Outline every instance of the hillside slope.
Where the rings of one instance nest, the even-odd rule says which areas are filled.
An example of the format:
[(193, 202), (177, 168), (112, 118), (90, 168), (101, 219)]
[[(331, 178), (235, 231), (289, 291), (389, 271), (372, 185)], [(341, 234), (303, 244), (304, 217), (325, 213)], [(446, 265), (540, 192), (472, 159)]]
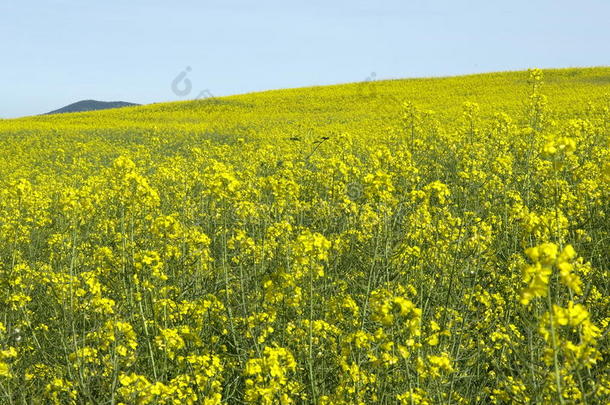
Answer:
[(448, 78), (399, 80), (273, 91), (197, 101), (0, 121), (0, 403), (249, 404), (501, 404), (610, 403), (610, 67), (499, 73)]
[[(154, 104), (130, 108), (69, 114), (39, 116), (0, 121), (0, 147), (23, 154), (22, 159), (32, 164), (15, 166), (10, 162), (4, 162), (0, 170), (10, 178), (18, 174), (20, 168), (31, 167), (54, 171), (53, 161), (56, 149), (61, 149), (68, 156), (85, 146), (96, 149), (96, 162), (106, 165), (112, 157), (124, 152), (144, 145), (153, 151), (161, 144), (182, 144), (184, 136), (230, 142), (243, 137), (249, 142), (295, 138), (309, 143), (321, 136), (335, 136), (346, 132), (356, 136), (366, 136), (372, 133), (380, 133), (400, 123), (404, 102), (411, 102), (421, 110), (434, 112), (434, 119), (442, 125), (453, 125), (461, 116), (464, 102), (476, 102), (480, 108), (479, 118), (488, 122), (495, 113), (502, 112), (514, 118), (523, 115), (531, 89), (526, 72), (503, 72), (456, 77), (396, 80), (280, 90), (193, 101)], [(563, 120), (581, 115), (586, 111), (588, 102), (601, 103), (610, 91), (610, 68), (594, 68), (545, 70), (544, 91), (548, 101), (547, 111), (552, 117)], [(49, 135), (59, 132), (73, 136), (53, 137), (53, 148), (48, 149), (48, 154), (27, 154), (28, 147), (50, 140)], [(80, 144), (81, 148), (75, 148), (74, 143)], [(278, 146), (285, 147), (283, 141)]]
[(111, 102), (106, 102), (94, 100), (81, 100), (83, 101), (76, 102), (56, 110), (47, 113), (42, 115), (81, 112), (94, 111), (112, 109), (134, 106), (137, 106), (138, 104), (117, 101)]

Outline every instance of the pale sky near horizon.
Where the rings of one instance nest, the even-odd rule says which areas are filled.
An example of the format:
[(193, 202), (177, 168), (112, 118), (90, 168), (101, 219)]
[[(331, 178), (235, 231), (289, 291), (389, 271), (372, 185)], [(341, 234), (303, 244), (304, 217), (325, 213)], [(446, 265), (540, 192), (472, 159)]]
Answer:
[[(377, 79), (440, 76), (519, 69), (610, 65), (610, 0), (533, 0), (493, 1), (321, 0), (298, 1), (262, 0), (251, 2), (240, 0), (184, 0), (176, 2), (148, 0), (90, 2), (73, 0), (4, 0), (0, 5), (0, 119), (44, 113), (83, 99), (145, 103), (191, 99), (204, 92), (218, 96), (281, 88), (364, 81), (374, 72)], [(171, 83), (183, 71), (193, 86), (189, 93), (180, 82), (176, 92)]]

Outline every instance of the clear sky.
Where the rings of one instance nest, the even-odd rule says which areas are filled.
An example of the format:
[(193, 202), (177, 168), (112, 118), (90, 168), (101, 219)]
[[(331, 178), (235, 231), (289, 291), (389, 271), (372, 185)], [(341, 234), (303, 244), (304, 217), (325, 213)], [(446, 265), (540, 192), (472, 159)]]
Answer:
[[(374, 72), (376, 79), (450, 75), (537, 67), (610, 66), (610, 0), (417, 1), (401, 0), (254, 0), (187, 0), (171, 1), (149, 0), (107, 0), (98, 2), (83, 0), (2, 0), (0, 7), (0, 118), (43, 113), (83, 99), (145, 103), (195, 98), (203, 92), (217, 96), (280, 88), (362, 81)], [(180, 81), (172, 90), (172, 81), (183, 72), (191, 85), (190, 93), (185, 81)]]

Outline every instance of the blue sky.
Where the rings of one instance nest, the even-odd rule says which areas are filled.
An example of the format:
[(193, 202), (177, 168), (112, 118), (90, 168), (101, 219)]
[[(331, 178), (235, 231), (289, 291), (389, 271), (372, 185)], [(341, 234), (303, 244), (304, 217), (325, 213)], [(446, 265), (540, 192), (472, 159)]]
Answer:
[[(376, 79), (449, 75), (540, 67), (564, 67), (610, 65), (610, 0), (552, 1), (464, 1), (314, 0), (300, 1), (278, 0), (187, 0), (177, 1), (139, 0), (98, 2), (78, 0), (4, 0), (0, 5), (0, 116), (5, 118), (42, 113), (84, 99), (146, 103), (194, 98), (204, 90), (216, 96), (280, 88), (362, 81), (375, 72)], [(183, 71), (193, 87), (185, 96), (172, 91), (172, 81)], [(182, 81), (178, 88), (184, 90)]]

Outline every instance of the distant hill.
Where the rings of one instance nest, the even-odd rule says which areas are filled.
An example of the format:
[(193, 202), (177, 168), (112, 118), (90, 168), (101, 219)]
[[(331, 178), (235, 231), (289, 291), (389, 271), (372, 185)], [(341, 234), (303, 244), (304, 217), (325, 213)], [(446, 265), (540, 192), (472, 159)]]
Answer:
[(133, 106), (138, 106), (139, 104), (117, 101), (111, 102), (107, 102), (92, 100), (83, 100), (44, 114), (43, 115), (66, 113), (81, 112), (110, 109), (126, 107)]

